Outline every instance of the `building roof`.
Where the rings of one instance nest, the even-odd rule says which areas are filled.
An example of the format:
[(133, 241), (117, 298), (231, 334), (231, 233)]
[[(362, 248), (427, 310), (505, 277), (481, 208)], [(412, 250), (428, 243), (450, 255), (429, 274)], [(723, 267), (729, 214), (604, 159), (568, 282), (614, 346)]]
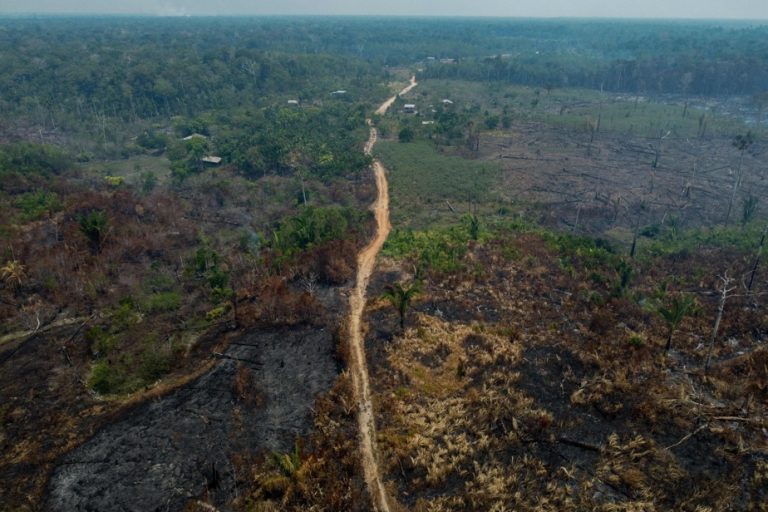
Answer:
[(206, 156), (202, 158), (202, 162), (207, 163), (219, 165), (222, 161), (222, 158), (218, 156), (214, 156), (212, 155), (210, 156)]
[(290, 105), (298, 105), (299, 103), (299, 101), (297, 100), (289, 100), (286, 102)]
[(194, 133), (187, 136), (182, 139), (183, 141), (187, 141), (195, 139), (207, 139), (208, 137), (204, 135), (198, 133)]

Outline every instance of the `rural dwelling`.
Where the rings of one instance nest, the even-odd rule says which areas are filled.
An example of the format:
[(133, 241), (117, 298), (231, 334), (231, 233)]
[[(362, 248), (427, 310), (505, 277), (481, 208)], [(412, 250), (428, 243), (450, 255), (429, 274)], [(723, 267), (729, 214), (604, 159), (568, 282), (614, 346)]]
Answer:
[(443, 98), (442, 103), (445, 106), (449, 106), (453, 105), (454, 102), (448, 99), (444, 99)]
[(299, 105), (299, 101), (297, 100), (288, 100), (287, 103), (290, 106), (294, 106), (298, 107)]
[(330, 92), (332, 96), (337, 96), (344, 95), (348, 92), (345, 90), (337, 90), (337, 91)]
[(217, 166), (221, 164), (222, 160), (222, 158), (218, 156), (206, 156), (202, 158), (202, 162), (207, 165), (212, 166)]
[(187, 136), (182, 139), (184, 141), (189, 141), (195, 139), (201, 139), (206, 140), (209, 138), (206, 136), (198, 133), (194, 133)]
[(403, 112), (406, 113), (414, 114), (417, 112), (416, 109), (416, 105), (414, 104), (405, 104), (403, 108)]

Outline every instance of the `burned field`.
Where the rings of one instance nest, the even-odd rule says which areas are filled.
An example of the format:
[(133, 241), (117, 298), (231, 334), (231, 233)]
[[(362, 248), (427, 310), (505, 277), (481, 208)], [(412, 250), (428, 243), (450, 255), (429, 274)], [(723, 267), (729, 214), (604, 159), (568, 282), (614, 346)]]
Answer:
[(540, 124), (514, 126), (511, 133), (483, 135), (478, 154), (484, 160), (500, 160), (503, 171), (502, 194), (538, 210), (544, 223), (553, 227), (590, 234), (601, 234), (611, 230), (624, 234), (639, 225), (641, 229), (653, 226), (674, 225), (678, 229), (703, 227), (728, 222), (738, 225), (743, 219), (745, 201), (767, 197), (768, 178), (764, 164), (765, 142), (749, 145), (743, 156), (730, 137), (686, 138), (664, 134), (659, 138), (628, 136), (611, 133), (599, 134), (590, 142), (590, 135)]
[[(395, 313), (383, 299), (370, 307), (368, 344), (377, 397), (379, 443), (392, 495), (412, 510), (493, 510), (550, 511), (761, 510), (766, 500), (766, 405), (766, 338), (768, 330), (764, 296), (733, 297), (723, 318), (711, 365), (706, 368), (707, 346), (718, 307), (717, 296), (697, 294), (697, 308), (679, 324), (671, 351), (663, 350), (668, 331), (657, 308), (688, 286), (673, 279), (667, 289), (658, 285), (685, 265), (699, 265), (706, 275), (714, 276), (724, 261), (734, 261), (734, 252), (712, 249), (706, 257), (660, 257), (635, 265), (631, 279), (624, 283), (617, 266), (621, 256), (568, 236), (554, 239), (535, 234), (506, 234), (500, 239), (486, 241), (467, 249), (458, 272), (426, 272), (421, 295), (414, 300), (404, 331), (399, 331)], [(377, 286), (408, 275), (382, 274)], [(716, 287), (716, 280), (708, 277), (707, 284)]]
[[(425, 140), (390, 142), (381, 154), (385, 164), (392, 162), (392, 199), (414, 214), (392, 219), (396, 228), (384, 250), (388, 258), (373, 284), (382, 295), (393, 282), (405, 289), (419, 283), (401, 330), (393, 301), (383, 298), (369, 307), (368, 352), (375, 387), (380, 449), (391, 495), (411, 511), (478, 510), (562, 511), (763, 510), (766, 499), (767, 318), (765, 312), (767, 282), (760, 258), (767, 192), (764, 139), (745, 124), (673, 103), (663, 104), (585, 92), (552, 92), (451, 81), (424, 82), (421, 101), (433, 108), (434, 124), (421, 124), (402, 114), (398, 120)], [(467, 161), (463, 197), (449, 187), (461, 161)], [(407, 165), (404, 155), (431, 165), (421, 169)], [(449, 138), (446, 125), (462, 126)], [(456, 100), (442, 108), (440, 97)]]

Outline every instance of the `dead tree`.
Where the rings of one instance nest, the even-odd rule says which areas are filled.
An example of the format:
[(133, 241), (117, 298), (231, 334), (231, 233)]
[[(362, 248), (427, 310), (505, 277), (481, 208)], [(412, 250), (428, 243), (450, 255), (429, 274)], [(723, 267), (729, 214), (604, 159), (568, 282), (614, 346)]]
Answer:
[(730, 199), (724, 223), (726, 225), (729, 223), (730, 217), (738, 188), (739, 179), (738, 174), (734, 176), (734, 180)]
[(646, 206), (645, 202), (639, 202), (639, 211), (635, 217), (635, 223), (633, 229), (633, 237), (630, 252), (630, 258), (634, 260), (636, 253), (637, 243), (639, 236), (642, 219), (640, 214), (646, 210)]
[(763, 231), (760, 242), (755, 259), (750, 275), (749, 283), (747, 288), (749, 293), (751, 293), (754, 281), (755, 276), (758, 268), (766, 238), (768, 234), (768, 226), (767, 224)]
[(667, 138), (671, 133), (669, 129), (665, 135), (661, 129), (659, 136), (656, 147), (654, 149), (655, 156), (654, 160), (652, 164), (652, 168), (655, 169), (658, 167), (659, 162), (661, 153), (662, 145), (663, 140)]
[(684, 198), (690, 200), (691, 198), (691, 192), (695, 182), (697, 169), (697, 160), (694, 160), (693, 165), (692, 173), (689, 180), (684, 183), (681, 194), (680, 198), (682, 199)]
[(707, 357), (705, 365), (705, 371), (709, 369), (714, 345), (717, 337), (725, 306), (727, 299), (732, 295), (730, 295), (736, 287), (730, 284), (735, 280), (728, 276), (727, 272), (722, 276), (718, 276), (722, 284), (720, 291), (720, 297), (717, 315), (710, 340)]
[(572, 233), (575, 233), (578, 226), (579, 221), (582, 207), (582, 203), (580, 201), (576, 212), (576, 216), (575, 221), (572, 227)]
[(754, 136), (750, 131), (745, 135), (737, 135), (731, 144), (740, 151), (740, 156), (731, 196), (725, 220), (726, 225), (729, 221), (737, 191), (741, 185), (743, 176), (743, 161), (746, 150), (754, 143)]
[(753, 133), (748, 131), (746, 135), (740, 135), (736, 136), (732, 144), (736, 148), (740, 151), (740, 155), (737, 173), (737, 185), (741, 187), (743, 172), (743, 161), (746, 150), (754, 143), (755, 139)]

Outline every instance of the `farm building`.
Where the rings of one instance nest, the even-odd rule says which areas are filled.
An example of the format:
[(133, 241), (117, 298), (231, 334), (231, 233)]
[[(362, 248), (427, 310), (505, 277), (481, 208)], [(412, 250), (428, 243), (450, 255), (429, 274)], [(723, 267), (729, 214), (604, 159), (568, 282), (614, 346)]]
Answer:
[(405, 113), (409, 113), (414, 114), (417, 112), (415, 104), (405, 104), (403, 108), (403, 112)]
[(202, 139), (206, 140), (209, 138), (206, 136), (198, 133), (194, 133), (187, 136), (182, 139), (184, 141), (188, 141), (196, 139)]
[(210, 156), (206, 156), (202, 158), (202, 162), (205, 164), (215, 166), (221, 164), (222, 160), (222, 158), (218, 156), (214, 156), (212, 155)]

